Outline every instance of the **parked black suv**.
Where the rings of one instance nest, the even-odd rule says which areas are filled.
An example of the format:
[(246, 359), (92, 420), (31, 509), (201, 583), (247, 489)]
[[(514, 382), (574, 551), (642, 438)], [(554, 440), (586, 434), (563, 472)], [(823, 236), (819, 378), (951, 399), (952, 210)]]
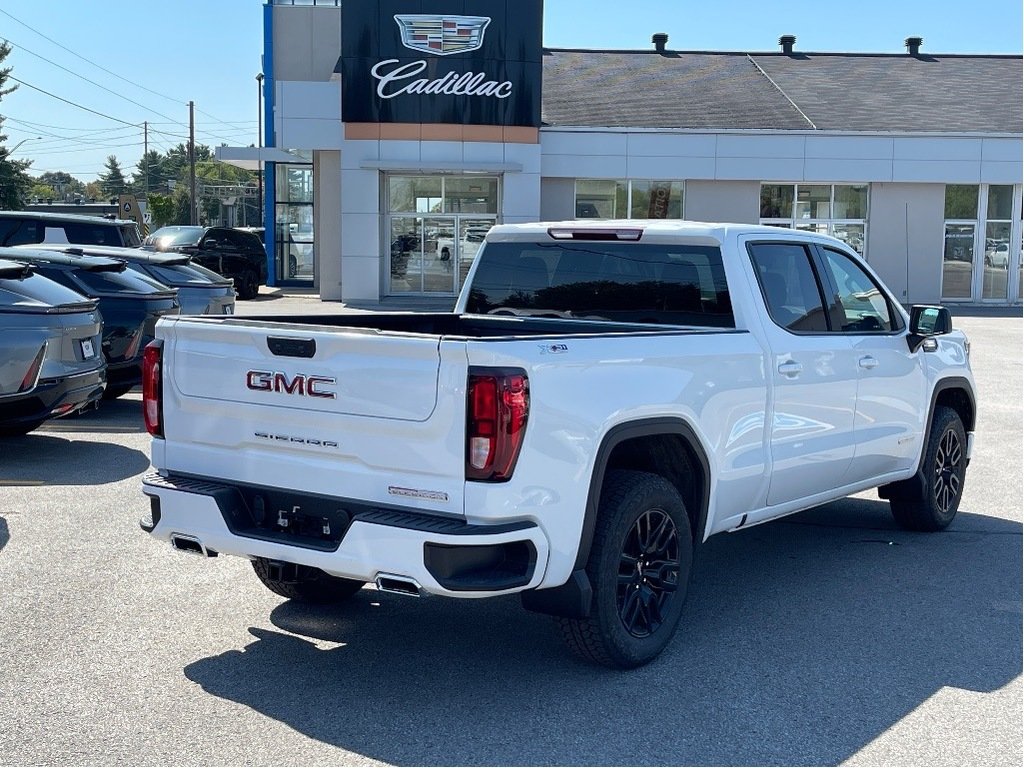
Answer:
[(19, 211), (0, 211), (0, 246), (28, 245), (44, 243), (51, 244), (75, 244), (122, 247), (137, 247), (142, 243), (135, 221), (111, 219), (88, 215)]
[(238, 297), (243, 300), (257, 297), (259, 286), (266, 283), (267, 277), (266, 254), (261, 240), (252, 233), (226, 227), (169, 226), (160, 228), (146, 238), (144, 247), (160, 251), (175, 251), (189, 254), (195, 262), (225, 277), (233, 278)]
[(177, 291), (144, 275), (127, 269), (126, 261), (25, 248), (0, 248), (0, 258), (33, 264), (36, 272), (86, 297), (98, 299), (103, 321), (102, 348), (107, 364), (107, 388), (103, 397), (114, 398), (124, 394), (141, 382), (143, 351), (147, 343), (153, 340), (156, 320), (164, 314), (179, 314)]

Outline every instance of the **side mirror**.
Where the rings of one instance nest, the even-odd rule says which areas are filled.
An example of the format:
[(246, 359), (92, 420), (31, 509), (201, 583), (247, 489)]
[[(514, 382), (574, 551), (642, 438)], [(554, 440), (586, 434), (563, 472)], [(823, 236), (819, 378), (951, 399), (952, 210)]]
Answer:
[(200, 247), (206, 249), (212, 249), (217, 248), (219, 244), (217, 240), (213, 238), (211, 238), (204, 241), (200, 244)]
[[(915, 352), (932, 337), (949, 333), (953, 330), (951, 316), (948, 309), (942, 306), (912, 305), (910, 313), (910, 331), (907, 338), (911, 353)], [(935, 343), (933, 339), (931, 345), (933, 350)], [(930, 351), (927, 346), (925, 351)]]

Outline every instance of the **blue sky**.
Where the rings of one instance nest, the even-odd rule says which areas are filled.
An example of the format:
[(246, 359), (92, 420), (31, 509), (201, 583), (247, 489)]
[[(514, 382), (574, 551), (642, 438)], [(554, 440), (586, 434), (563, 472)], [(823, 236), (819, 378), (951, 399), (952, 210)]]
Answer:
[[(16, 46), (6, 63), (18, 79), (102, 114), (89, 113), (24, 85), (0, 102), (8, 148), (27, 138), (14, 157), (34, 160), (32, 173), (63, 169), (88, 182), (101, 173), (106, 156), (114, 153), (128, 172), (143, 153), (142, 121), (151, 122), (150, 147), (163, 151), (187, 137), (188, 100), (196, 101), (197, 141), (209, 144), (249, 145), (257, 142), (257, 75), (262, 49), (261, 0), (4, 0), (0, 5), (0, 36)], [(792, 0), (782, 3), (747, 0), (632, 0), (546, 0), (544, 42), (549, 47), (648, 48), (652, 32), (668, 32), (670, 49), (772, 51), (780, 34), (796, 34), (798, 50), (902, 53), (904, 37), (915, 35), (925, 38), (924, 50), (933, 53), (1022, 53), (1022, 8), (1020, 0), (976, 0), (971, 4), (949, 0), (859, 0), (855, 2)]]

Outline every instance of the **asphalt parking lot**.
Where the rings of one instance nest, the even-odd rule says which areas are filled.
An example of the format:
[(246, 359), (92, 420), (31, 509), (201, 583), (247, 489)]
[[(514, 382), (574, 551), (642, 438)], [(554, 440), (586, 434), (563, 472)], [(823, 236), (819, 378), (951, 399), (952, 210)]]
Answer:
[[(343, 608), (313, 609), (291, 604), (263, 589), (244, 560), (222, 557), (208, 561), (179, 553), (141, 533), (136, 522), (148, 509), (139, 478), (150, 467), (138, 393), (0, 446), (0, 764), (567, 765), (1022, 765), (1022, 319), (1018, 317), (964, 317), (955, 322), (970, 334), (980, 405), (976, 447), (959, 516), (944, 534), (912, 534), (896, 529), (886, 504), (866, 494), (709, 542), (700, 554), (680, 632), (666, 653), (647, 668), (623, 673), (591, 667), (569, 655), (549, 618), (524, 612), (515, 598), (488, 601), (416, 600), (365, 589)], [(238, 314), (304, 311), (311, 299), (264, 294), (260, 301), (238, 304)]]

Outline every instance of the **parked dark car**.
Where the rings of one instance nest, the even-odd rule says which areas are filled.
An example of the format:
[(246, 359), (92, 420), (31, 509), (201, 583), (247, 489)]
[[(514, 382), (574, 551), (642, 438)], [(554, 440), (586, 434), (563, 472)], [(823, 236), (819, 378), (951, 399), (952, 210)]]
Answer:
[(177, 290), (181, 315), (234, 315), (235, 293), (232, 280), (192, 262), (190, 255), (177, 253), (162, 253), (149, 250), (92, 246), (37, 246), (52, 251), (118, 259), (127, 262), (128, 268)]
[(126, 261), (28, 248), (0, 248), (0, 258), (31, 263), (38, 273), (87, 297), (98, 299), (103, 321), (102, 350), (107, 363), (107, 386), (104, 396), (109, 399), (121, 396), (141, 382), (143, 351), (147, 343), (153, 339), (156, 321), (160, 316), (179, 313), (180, 307), (176, 290), (128, 269)]
[(45, 243), (50, 244), (75, 244), (126, 247), (139, 247), (142, 241), (135, 221), (113, 219), (77, 214), (19, 211), (0, 211), (0, 246), (28, 245)]
[(101, 350), (102, 320), (96, 299), (90, 299), (39, 274), (31, 264), (0, 259), (0, 437), (18, 436), (30, 432), (48, 419), (70, 414), (100, 399), (104, 392), (106, 366)]
[(267, 279), (267, 269), (266, 256), (262, 242), (252, 233), (226, 227), (169, 226), (160, 228), (147, 237), (144, 244), (144, 248), (164, 252), (181, 252), (192, 256), (195, 262), (223, 276), (233, 278), (239, 299), (252, 299), (257, 297), (259, 286), (265, 284)]

